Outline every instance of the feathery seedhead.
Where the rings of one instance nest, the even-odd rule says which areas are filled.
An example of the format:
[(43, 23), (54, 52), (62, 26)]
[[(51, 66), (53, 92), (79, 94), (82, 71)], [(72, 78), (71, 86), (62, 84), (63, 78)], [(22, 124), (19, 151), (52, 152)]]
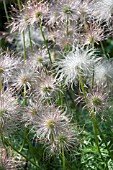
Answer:
[(13, 133), (16, 128), (17, 130), (17, 126), (16, 126), (18, 122), (19, 118), (19, 114), (18, 114), (20, 110), (20, 106), (19, 105), (16, 97), (14, 96), (12, 96), (12, 92), (8, 89), (7, 90), (3, 90), (4, 88), (2, 90), (0, 93), (0, 129), (4, 135), (8, 133)]
[(28, 20), (29, 24), (33, 26), (35, 24), (36, 26), (36, 23), (40, 22), (40, 18), (41, 20), (44, 19), (44, 16), (45, 18), (48, 12), (48, 5), (47, 1), (45, 2), (40, 1), (42, 2), (38, 2), (35, 0), (31, 1), (28, 1), (28, 6), (25, 8), (27, 8), (28, 16), (29, 16)]
[(73, 0), (69, 1), (71, 0), (65, 0), (59, 1), (59, 0), (55, 2), (56, 3), (51, 4), (49, 8), (50, 8), (48, 16), (48, 20), (47, 24), (52, 26), (56, 25), (60, 26), (61, 23), (66, 23), (67, 17), (68, 19), (69, 25), (71, 20), (72, 21), (76, 20), (76, 11), (75, 13), (76, 9), (76, 2)]
[(56, 84), (56, 79), (50, 74), (48, 74), (42, 70), (39, 75), (37, 81), (36, 85), (34, 87), (34, 94), (36, 97), (38, 99), (42, 101), (48, 99), (50, 99), (54, 94), (58, 88)]
[(95, 61), (96, 61), (94, 53), (92, 50), (93, 49), (87, 50), (89, 51), (85, 50), (82, 46), (81, 48), (76, 47), (65, 56), (63, 57), (65, 58), (58, 60), (60, 61), (56, 61), (55, 65), (57, 66), (56, 71), (57, 69), (57, 75), (56, 77), (59, 82), (63, 81), (64, 80), (67, 85), (71, 84), (76, 83), (76, 82), (80, 73), (81, 74), (84, 76), (88, 76), (88, 72), (92, 69), (92, 63), (93, 65)]
[(12, 96), (12, 92), (8, 89), (6, 90), (2, 90), (0, 93), (0, 117), (9, 117), (14, 115), (12, 114), (18, 113), (19, 109), (19, 107), (17, 99), (15, 96)]
[(38, 2), (35, 0), (26, 2), (26, 5), (23, 5), (22, 9), (20, 10), (17, 9), (12, 6), (12, 18), (11, 16), (12, 21), (10, 25), (9, 25), (11, 28), (11, 32), (13, 32), (18, 31), (22, 33), (22, 32), (27, 30), (28, 28), (28, 26), (37, 26), (37, 22), (38, 24), (42, 18), (47, 14), (48, 10), (48, 6), (47, 2)]
[(109, 59), (109, 60), (105, 58), (101, 60), (99, 60), (101, 61), (97, 63), (94, 68), (94, 80), (96, 83), (96, 84), (100, 85), (100, 84), (105, 86), (109, 86), (109, 87), (113, 85), (113, 67), (112, 60)]
[(34, 131), (36, 132), (36, 136), (40, 139), (43, 140), (44, 138), (45, 142), (49, 141), (53, 141), (55, 140), (57, 135), (58, 135), (64, 131), (64, 129), (66, 129), (69, 123), (69, 119), (66, 115), (65, 112), (60, 111), (59, 109), (54, 107), (55, 106), (43, 106), (42, 109), (41, 113), (37, 115), (37, 117), (33, 122)]
[[(21, 157), (19, 154), (17, 155), (18, 154), (14, 155), (13, 153), (7, 153), (6, 149), (2, 147), (0, 149), (0, 170), (18, 170), (16, 169), (20, 170), (24, 170), (25, 163), (25, 159)], [(20, 156), (21, 158), (20, 160)]]
[(107, 33), (105, 36), (105, 31), (104, 26), (100, 27), (102, 26), (98, 23), (94, 23), (94, 21), (93, 21), (89, 23), (87, 23), (87, 30), (85, 30), (86, 32), (82, 34), (81, 35), (81, 40), (82, 40), (84, 44), (88, 44), (97, 43), (100, 41), (104, 40), (108, 35)]
[(103, 0), (99, 1), (101, 0), (97, 0), (93, 2), (92, 3), (90, 7), (92, 12), (92, 14), (97, 20), (102, 21), (106, 21), (108, 23), (110, 20), (113, 13), (113, 0)]
[(25, 114), (23, 116), (23, 120), (25, 120), (27, 122), (26, 125), (32, 124), (32, 122), (36, 120), (38, 115), (41, 114), (42, 110), (42, 106), (43, 107), (41, 103), (40, 102), (40, 101), (35, 102), (33, 101), (29, 101), (28, 105), (25, 110)]
[(12, 80), (12, 91), (13, 89), (18, 91), (24, 88), (25, 86), (27, 91), (27, 89), (30, 90), (31, 90), (33, 85), (35, 84), (36, 80), (37, 76), (38, 78), (38, 73), (32, 62), (28, 60), (25, 62), (23, 60), (23, 62), (19, 69), (16, 70), (13, 75)]
[(16, 170), (16, 165), (13, 161), (12, 158), (8, 158), (7, 155), (7, 154), (4, 148), (0, 148), (0, 170)]
[(1, 77), (3, 82), (5, 83), (5, 82), (7, 83), (11, 77), (12, 76), (12, 72), (19, 67), (20, 63), (20, 59), (14, 56), (14, 53), (12, 53), (12, 54), (7, 51), (6, 52), (0, 51), (0, 77)]
[(93, 87), (95, 88), (91, 91), (87, 93), (88, 105), (92, 112), (93, 109), (95, 112), (99, 112), (105, 108), (109, 107), (108, 106), (109, 92), (106, 92), (106, 89), (102, 87)]
[(71, 125), (69, 126), (65, 129), (64, 130), (63, 132), (56, 136), (56, 138), (54, 142), (50, 143), (50, 145), (48, 145), (49, 148), (51, 152), (51, 153), (55, 154), (53, 153), (62, 153), (62, 149), (69, 151), (73, 149), (72, 148), (77, 146), (78, 142), (77, 135), (76, 137), (75, 133), (72, 128)]
[(82, 25), (84, 22), (87, 18), (88, 17), (90, 16), (91, 17), (89, 14), (90, 14), (89, 11), (89, 4), (90, 4), (89, 0), (84, 0), (86, 1), (79, 1), (75, 4), (77, 4), (76, 7), (77, 5), (76, 10), (76, 12), (78, 16), (78, 19), (82, 21), (83, 21)]
[[(42, 67), (46, 65), (47, 67), (50, 63), (49, 55), (48, 54), (47, 49), (43, 48), (45, 49), (38, 49), (38, 51), (34, 51), (33, 53), (29, 53), (28, 55), (29, 59), (29, 61), (30, 59), (33, 64), (37, 69), (38, 70), (40, 70), (44, 68)], [(54, 60), (54, 56), (52, 51), (51, 50), (51, 56), (53, 62)]]

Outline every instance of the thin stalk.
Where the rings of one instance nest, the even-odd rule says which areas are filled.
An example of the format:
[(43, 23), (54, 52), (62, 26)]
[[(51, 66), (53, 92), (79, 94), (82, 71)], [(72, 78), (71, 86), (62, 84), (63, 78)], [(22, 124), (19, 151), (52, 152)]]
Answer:
[(31, 36), (30, 25), (28, 27), (29, 38), (31, 51), (33, 50), (33, 48)]
[(22, 152), (23, 148), (24, 148), (25, 140), (26, 139), (24, 139), (21, 146), (19, 150), (19, 152)]
[(62, 93), (63, 92), (59, 91), (59, 105), (62, 106), (63, 106), (63, 100)]
[(19, 150), (19, 152), (22, 152), (25, 142), (26, 134), (26, 129), (24, 129), (24, 135), (22, 136), (19, 134), (17, 135), (20, 135), (23, 139), (23, 136), (25, 137), (24, 138), (21, 146)]
[(91, 43), (93, 52), (94, 54), (94, 40), (92, 39)]
[(40, 29), (44, 42), (45, 45), (49, 56), (50, 62), (52, 65), (52, 61), (50, 52), (47, 41), (45, 37), (44, 32), (42, 26), (42, 22), (40, 18)]
[(86, 95), (87, 95), (85, 90), (82, 78), (81, 74), (79, 74), (79, 82), (84, 96), (85, 100), (85, 101), (88, 107), (88, 101)]
[(91, 85), (91, 89), (93, 89), (94, 85), (94, 65), (93, 68), (93, 72)]
[(65, 158), (64, 149), (64, 145), (65, 144), (61, 143), (62, 147), (62, 164), (63, 170), (66, 170), (66, 165)]
[[(91, 114), (93, 123), (94, 133), (95, 140), (96, 146), (97, 144), (98, 151), (103, 161), (105, 162), (106, 166), (106, 170), (108, 170), (108, 166), (106, 161), (101, 153), (99, 146), (98, 138), (97, 134), (97, 130), (96, 121), (94, 114), (94, 111), (92, 111)], [(82, 91), (85, 99), (85, 101), (89, 111), (90, 111), (90, 110), (88, 106), (88, 101), (86, 96), (86, 92), (84, 86), (81, 75), (79, 73), (79, 80)]]
[(19, 10), (21, 10), (21, 5), (20, 0), (17, 0), (17, 2)]
[[(91, 90), (93, 88), (94, 84), (94, 65), (93, 68), (93, 73), (91, 85)], [(93, 38), (91, 42), (92, 46), (93, 53), (94, 55), (94, 42)]]
[(111, 153), (106, 141), (104, 136), (101, 131), (101, 130), (98, 125), (96, 120), (96, 126), (100, 135), (102, 139), (105, 144), (107, 150), (112, 160), (113, 160), (113, 155)]
[(69, 31), (69, 22), (68, 13), (66, 16), (66, 35), (68, 35)]
[(0, 93), (2, 90), (2, 77), (0, 75)]
[(26, 88), (26, 84), (24, 84), (24, 88), (23, 99), (24, 106), (26, 106), (26, 96), (27, 92)]
[(10, 24), (10, 22), (7, 9), (6, 4), (6, 0), (3, 0), (3, 4), (6, 16), (8, 24), (9, 22)]
[(24, 50), (24, 62), (26, 59), (26, 49), (25, 38), (25, 34), (24, 29), (22, 33), (23, 38)]
[(34, 152), (30, 141), (28, 137), (28, 135), (26, 136), (26, 140), (27, 142), (29, 147), (29, 151), (30, 151), (33, 158), (35, 162), (35, 163), (39, 163), (38, 162), (35, 158)]
[(54, 60), (56, 57), (56, 38), (54, 38), (54, 44), (53, 48), (54, 52)]
[(104, 55), (106, 56), (105, 48), (104, 47), (102, 41), (100, 41), (101, 48), (103, 52)]
[(106, 161), (101, 153), (100, 149), (99, 144), (97, 133), (96, 119), (95, 118), (94, 111), (91, 112), (91, 113), (93, 125), (94, 132), (95, 142), (97, 146), (99, 154), (100, 154), (102, 160), (105, 162), (106, 166), (106, 170), (110, 170), (108, 168), (107, 161)]

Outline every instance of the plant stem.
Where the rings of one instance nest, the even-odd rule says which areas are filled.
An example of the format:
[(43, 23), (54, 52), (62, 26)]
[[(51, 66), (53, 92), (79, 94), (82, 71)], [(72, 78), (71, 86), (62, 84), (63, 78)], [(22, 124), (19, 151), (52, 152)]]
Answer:
[(22, 36), (23, 34), (23, 39), (24, 51), (24, 62), (26, 59), (26, 50), (25, 37), (25, 33), (23, 29)]
[(52, 65), (52, 61), (50, 52), (47, 41), (45, 37), (44, 32), (42, 26), (42, 22), (40, 18), (40, 29), (44, 42), (45, 45), (49, 56), (50, 62)]
[(68, 35), (69, 31), (69, 22), (68, 15), (67, 13), (66, 20), (66, 35)]
[(86, 95), (87, 95), (85, 90), (82, 78), (81, 74), (79, 72), (79, 80), (80, 86), (82, 90), (85, 100), (85, 101), (88, 107), (88, 101)]
[(0, 75), (0, 93), (2, 90), (2, 77)]
[(98, 125), (96, 121), (96, 126), (100, 135), (102, 139), (105, 144), (107, 150), (109, 154), (109, 155), (113, 161), (113, 155), (111, 153), (106, 141), (104, 136), (101, 131), (101, 130)]
[(32, 52), (33, 48), (31, 36), (30, 25), (28, 27), (28, 32), (29, 34), (30, 46)]
[(24, 90), (23, 99), (24, 103), (23, 101), (24, 105), (25, 107), (26, 105), (26, 92), (27, 94), (26, 88), (26, 84), (24, 84)]
[(62, 147), (62, 161), (63, 165), (62, 163), (63, 169), (64, 170), (66, 170), (65, 159), (64, 149), (64, 145), (65, 144), (61, 143)]
[(17, 0), (18, 5), (19, 9), (20, 11), (21, 9), (21, 7), (20, 0)]
[[(92, 120), (93, 124), (94, 132), (95, 142), (97, 146), (98, 150), (99, 153), (103, 161), (105, 162), (106, 166), (106, 170), (108, 170), (108, 166), (106, 161), (101, 153), (99, 146), (98, 138), (97, 133), (96, 119), (95, 118), (94, 111), (91, 111)], [(88, 101), (86, 96), (86, 92), (84, 86), (81, 75), (79, 73), (79, 80), (82, 91), (85, 99), (85, 101), (89, 111), (90, 111), (89, 107), (88, 106)]]
[(6, 16), (8, 24), (9, 22), (10, 24), (10, 22), (7, 9), (6, 4), (6, 0), (3, 0), (3, 3)]
[(104, 47), (102, 41), (100, 41), (100, 44), (104, 55), (106, 56), (105, 48)]
[(95, 142), (97, 146), (99, 154), (100, 154), (102, 160), (105, 162), (106, 166), (106, 170), (108, 170), (108, 168), (107, 161), (106, 161), (101, 153), (100, 149), (99, 144), (97, 133), (97, 129), (95, 115), (93, 110), (91, 113), (93, 125), (94, 132)]

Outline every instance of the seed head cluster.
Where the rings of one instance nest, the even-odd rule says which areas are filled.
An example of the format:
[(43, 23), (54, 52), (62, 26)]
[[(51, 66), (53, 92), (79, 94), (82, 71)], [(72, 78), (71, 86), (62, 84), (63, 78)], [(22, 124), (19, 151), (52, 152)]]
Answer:
[[(46, 147), (52, 154), (57, 153), (63, 153), (63, 150), (69, 152), (78, 145), (79, 141), (78, 133), (76, 124), (79, 112), (76, 105), (76, 101), (79, 101), (80, 107), (87, 109), (87, 113), (93, 111), (96, 113), (102, 113), (106, 108), (110, 108), (109, 96), (111, 96), (113, 84), (113, 64), (112, 57), (106, 51), (104, 47), (105, 40), (113, 35), (113, 26), (112, 22), (113, 6), (113, 0), (67, 0), (43, 1), (29, 0), (21, 5), (20, 3), (21, 9), (15, 5), (11, 5), (10, 20), (7, 27), (14, 38), (6, 51), (2, 49), (0, 51), (0, 134), (4, 135), (4, 137), (12, 137), (15, 131), (19, 128), (25, 132), (25, 138), (23, 144), (26, 140), (29, 147), (32, 144), (27, 141), (27, 137), (32, 136), (32, 140)], [(9, 170), (9, 161), (8, 164), (5, 168)], [(84, 103), (80, 102), (84, 100)]]

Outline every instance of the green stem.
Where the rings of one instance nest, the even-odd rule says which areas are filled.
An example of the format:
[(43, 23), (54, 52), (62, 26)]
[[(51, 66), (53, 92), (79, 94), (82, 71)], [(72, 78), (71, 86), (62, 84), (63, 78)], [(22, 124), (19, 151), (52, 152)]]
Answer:
[(94, 53), (94, 40), (92, 39), (91, 41), (93, 53)]
[(98, 125), (96, 120), (96, 126), (100, 135), (102, 139), (105, 144), (107, 150), (109, 154), (109, 155), (113, 161), (113, 155), (111, 153), (106, 141), (104, 136), (101, 131), (101, 130)]
[(31, 36), (30, 25), (28, 27), (28, 32), (29, 34), (30, 46), (32, 52), (33, 48)]
[(2, 77), (0, 75), (0, 93), (2, 90)]
[(21, 9), (21, 5), (20, 0), (17, 0), (18, 5), (19, 9), (20, 11)]
[(24, 61), (26, 61), (26, 50), (25, 37), (25, 33), (23, 29), (22, 36), (23, 34), (23, 38), (24, 50)]
[(28, 137), (28, 135), (26, 135), (26, 140), (28, 144), (29, 148), (29, 150), (36, 164), (38, 164), (38, 161), (36, 161), (34, 153), (33, 148), (30, 141)]
[(106, 56), (105, 48), (104, 47), (102, 41), (100, 41), (100, 44), (104, 55)]
[(64, 170), (66, 170), (66, 165), (65, 158), (64, 149), (64, 145), (65, 144), (61, 143), (62, 147), (62, 161), (63, 165), (62, 163), (63, 169)]
[[(91, 112), (93, 124), (94, 130), (95, 142), (97, 146), (98, 150), (99, 153), (103, 161), (105, 162), (106, 166), (106, 170), (108, 170), (108, 166), (106, 161), (101, 153), (99, 146), (98, 138), (97, 133), (96, 119), (95, 118), (94, 111)], [(79, 73), (79, 80), (82, 91), (85, 99), (85, 101), (89, 111), (90, 111), (89, 107), (88, 106), (88, 101), (86, 96), (86, 92), (84, 86), (81, 75)]]
[(25, 142), (26, 134), (26, 129), (24, 129), (24, 134), (21, 136), (19, 133), (18, 136), (20, 135), (23, 139), (23, 135), (24, 137), (24, 138), (21, 146), (19, 150), (19, 152), (22, 152)]
[(86, 96), (87, 96), (84, 86), (81, 74), (79, 74), (79, 82), (84, 96), (85, 100), (85, 101), (88, 107), (88, 101)]
[(66, 20), (66, 33), (68, 36), (69, 30), (69, 22), (68, 15), (67, 13)]
[(91, 85), (91, 89), (93, 89), (94, 85), (94, 65), (93, 68), (93, 72)]
[(3, 3), (6, 16), (8, 24), (9, 22), (10, 24), (10, 22), (7, 9), (6, 4), (6, 0), (3, 0)]
[(24, 105), (25, 107), (26, 105), (26, 95), (27, 93), (26, 88), (26, 84), (24, 84), (24, 90), (23, 99), (24, 103), (23, 101)]
[(42, 22), (40, 18), (40, 29), (44, 42), (45, 45), (48, 52), (49, 57), (50, 61), (51, 65), (52, 63), (52, 61), (50, 52), (47, 41), (44, 34), (42, 26)]
[(108, 168), (107, 161), (106, 161), (101, 153), (99, 145), (98, 137), (97, 134), (98, 136), (97, 132), (96, 119), (95, 118), (94, 111), (91, 112), (91, 113), (93, 125), (94, 132), (95, 142), (97, 146), (99, 154), (100, 154), (102, 160), (105, 162), (106, 166), (106, 170), (108, 170)]

